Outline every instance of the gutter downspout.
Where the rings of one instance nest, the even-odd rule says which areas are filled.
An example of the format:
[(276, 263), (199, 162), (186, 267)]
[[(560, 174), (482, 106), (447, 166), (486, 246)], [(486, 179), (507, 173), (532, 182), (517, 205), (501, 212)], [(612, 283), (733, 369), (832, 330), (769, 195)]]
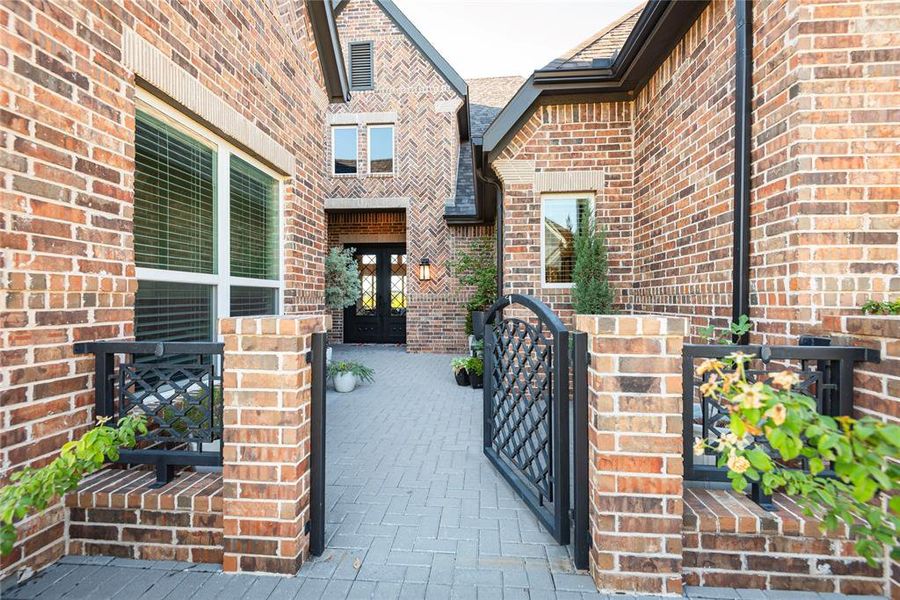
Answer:
[[(752, 115), (752, 72), (753, 68), (752, 45), (752, 0), (736, 0), (735, 11), (736, 27), (735, 76), (735, 142), (734, 165), (733, 245), (733, 297), (732, 320), (737, 322), (741, 315), (750, 315), (750, 222)], [(736, 336), (733, 341), (737, 344), (748, 344), (749, 332), (741, 336)]]

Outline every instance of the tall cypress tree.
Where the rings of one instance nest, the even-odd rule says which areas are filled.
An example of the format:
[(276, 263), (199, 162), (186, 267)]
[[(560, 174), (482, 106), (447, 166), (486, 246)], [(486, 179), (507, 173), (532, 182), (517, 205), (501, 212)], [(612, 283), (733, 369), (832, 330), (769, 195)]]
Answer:
[(574, 236), (574, 248), (575, 262), (573, 270), (573, 285), (572, 295), (575, 312), (579, 314), (608, 314), (613, 312), (613, 304), (615, 293), (608, 280), (608, 254), (605, 228), (597, 226), (593, 218), (588, 218), (583, 226), (576, 228)]

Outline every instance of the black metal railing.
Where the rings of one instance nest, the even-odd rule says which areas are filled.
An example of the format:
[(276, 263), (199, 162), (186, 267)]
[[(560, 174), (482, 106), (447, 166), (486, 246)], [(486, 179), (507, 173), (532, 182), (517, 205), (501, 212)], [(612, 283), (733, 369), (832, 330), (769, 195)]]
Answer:
[[(727, 482), (727, 468), (716, 466), (716, 455), (711, 449), (698, 457), (693, 454), (694, 438), (699, 438), (712, 442), (729, 431), (729, 412), (716, 398), (703, 396), (698, 390), (710, 375), (696, 376), (696, 369), (702, 360), (710, 358), (723, 358), (735, 352), (754, 356), (746, 370), (749, 381), (763, 380), (771, 373), (789, 370), (795, 372), (800, 379), (793, 389), (814, 399), (819, 413), (831, 416), (850, 416), (853, 409), (853, 375), (855, 362), (880, 362), (880, 351), (868, 348), (845, 346), (831, 346), (828, 338), (803, 336), (798, 346), (734, 345), (702, 345), (688, 344), (683, 347), (683, 407), (684, 479), (689, 482)], [(764, 496), (758, 483), (752, 483), (750, 497), (764, 508), (772, 509), (771, 498)], [(788, 466), (794, 468), (807, 468), (802, 460)], [(766, 451), (763, 437), (757, 440)]]
[(139, 436), (135, 449), (122, 449), (118, 462), (126, 464), (148, 464), (155, 465), (157, 480), (153, 487), (163, 486), (172, 480), (179, 466), (222, 466), (222, 376), (224, 344), (212, 342), (153, 342), (97, 341), (74, 344), (74, 354), (93, 354), (95, 358), (95, 408), (97, 417), (111, 417), (114, 421), (129, 414), (143, 414), (147, 417), (148, 433)]

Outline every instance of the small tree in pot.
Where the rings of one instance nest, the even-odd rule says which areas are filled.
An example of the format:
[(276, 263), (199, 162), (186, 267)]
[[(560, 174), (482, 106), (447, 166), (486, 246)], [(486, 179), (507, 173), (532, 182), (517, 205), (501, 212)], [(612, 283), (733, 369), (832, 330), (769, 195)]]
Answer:
[(609, 265), (606, 232), (602, 226), (598, 227), (592, 217), (584, 225), (576, 229), (574, 236), (574, 253), (575, 261), (572, 274), (573, 284), (572, 297), (573, 307), (578, 314), (612, 314), (615, 293), (608, 280)]
[[(357, 263), (354, 257), (355, 248), (347, 248), (341, 249), (334, 247), (329, 252), (325, 261), (325, 301), (326, 307), (332, 310), (341, 310), (354, 304), (361, 295), (361, 287)], [(331, 362), (331, 347), (326, 350), (326, 361)]]
[(472, 312), (483, 310), (491, 306), (497, 298), (497, 268), (494, 251), (494, 242), (492, 238), (486, 236), (478, 239), (468, 250), (460, 252), (459, 256), (450, 264), (460, 283), (474, 288), (473, 294), (465, 306), (467, 312), (465, 333), (473, 334)]
[(361, 288), (357, 263), (353, 255), (355, 248), (348, 248), (340, 249), (336, 247), (331, 249), (325, 260), (325, 302), (328, 309), (339, 310), (354, 304), (360, 296)]

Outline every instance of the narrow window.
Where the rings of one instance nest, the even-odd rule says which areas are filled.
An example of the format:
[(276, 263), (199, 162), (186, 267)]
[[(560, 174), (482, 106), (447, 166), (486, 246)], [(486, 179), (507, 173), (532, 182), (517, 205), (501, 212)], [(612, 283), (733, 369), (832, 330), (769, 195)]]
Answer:
[(354, 125), (350, 127), (333, 127), (332, 132), (333, 164), (333, 174), (353, 174), (357, 173), (358, 148), (357, 141), (357, 129)]
[(380, 174), (390, 174), (394, 173), (394, 125), (373, 125), (368, 128), (368, 161), (369, 173)]
[(365, 42), (352, 42), (349, 44), (350, 66), (350, 87), (351, 91), (360, 91), (373, 89), (374, 85), (373, 60), (373, 42), (367, 41)]
[(233, 156), (230, 167), (230, 275), (258, 279), (278, 280), (278, 184), (275, 179), (241, 159)]
[(201, 273), (215, 273), (215, 208), (216, 154), (212, 149), (158, 119), (139, 111), (136, 120), (135, 146), (134, 237), (136, 266), (140, 267)]
[(564, 287), (571, 285), (574, 265), (574, 233), (587, 225), (592, 209), (592, 199), (588, 196), (544, 196), (542, 200), (542, 268), (544, 285)]

